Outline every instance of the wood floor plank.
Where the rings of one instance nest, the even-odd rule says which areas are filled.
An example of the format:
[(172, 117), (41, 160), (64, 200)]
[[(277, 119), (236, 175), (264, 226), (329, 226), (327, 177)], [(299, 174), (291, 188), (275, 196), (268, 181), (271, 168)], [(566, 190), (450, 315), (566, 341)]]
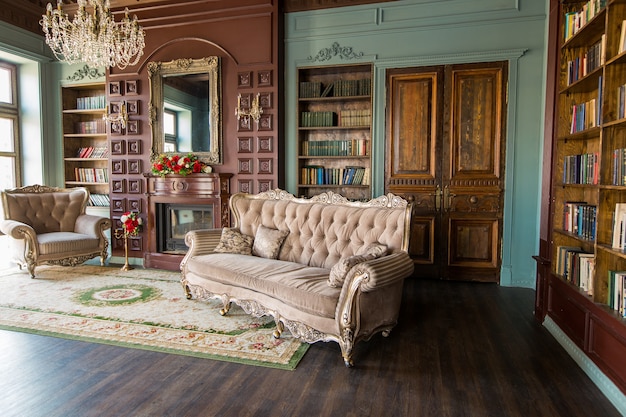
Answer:
[(5, 331), (0, 331), (0, 414), (5, 417), (176, 416), (424, 416), (564, 417), (619, 416), (617, 411), (542, 325), (535, 321), (533, 315), (534, 292), (528, 289), (504, 288), (488, 284), (411, 280), (406, 283), (399, 323), (388, 338), (378, 335), (356, 347), (354, 369), (345, 368), (337, 343), (318, 343), (312, 346), (294, 372), (280, 370)]

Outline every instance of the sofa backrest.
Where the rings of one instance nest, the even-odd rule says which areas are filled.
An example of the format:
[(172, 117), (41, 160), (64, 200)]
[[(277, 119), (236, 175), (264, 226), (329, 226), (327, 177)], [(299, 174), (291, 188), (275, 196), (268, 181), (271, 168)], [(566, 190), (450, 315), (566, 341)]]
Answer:
[(330, 268), (343, 257), (351, 256), (369, 244), (379, 243), (387, 246), (389, 253), (399, 251), (407, 251), (410, 225), (411, 205), (405, 200), (392, 194), (379, 197), (368, 202), (351, 202), (339, 195), (331, 192), (324, 193), (310, 199), (297, 198), (283, 190), (273, 190), (255, 195), (242, 193), (231, 195), (230, 206), (234, 220), (233, 226), (239, 228), (242, 233), (254, 236), (260, 225), (289, 232), (279, 254), (278, 259), (319, 267)]
[(76, 220), (79, 215), (84, 213), (89, 196), (89, 191), (82, 187), (66, 189), (36, 185), (2, 191), (2, 201), (5, 219), (15, 220), (30, 225), (37, 234), (52, 232), (70, 232), (74, 231)]

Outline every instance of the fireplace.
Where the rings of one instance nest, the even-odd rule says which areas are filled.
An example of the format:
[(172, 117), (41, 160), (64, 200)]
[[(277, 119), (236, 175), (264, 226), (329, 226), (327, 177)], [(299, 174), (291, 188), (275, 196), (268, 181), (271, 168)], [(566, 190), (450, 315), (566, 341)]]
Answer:
[(185, 234), (189, 231), (214, 228), (214, 210), (213, 205), (198, 205), (167, 203), (156, 203), (156, 219), (157, 230), (156, 234), (157, 238), (157, 251), (161, 253), (170, 254), (185, 254), (188, 249), (184, 241)]
[(187, 176), (168, 175), (163, 177), (146, 174), (148, 185), (148, 212), (146, 225), (148, 234), (148, 248), (144, 255), (144, 266), (148, 268), (157, 268), (175, 271), (180, 269), (180, 263), (188, 249), (184, 242), (184, 236), (190, 230), (196, 230), (225, 227), (230, 225), (230, 214), (228, 206), (230, 195), (230, 179), (233, 174), (217, 173), (208, 174), (194, 174)]

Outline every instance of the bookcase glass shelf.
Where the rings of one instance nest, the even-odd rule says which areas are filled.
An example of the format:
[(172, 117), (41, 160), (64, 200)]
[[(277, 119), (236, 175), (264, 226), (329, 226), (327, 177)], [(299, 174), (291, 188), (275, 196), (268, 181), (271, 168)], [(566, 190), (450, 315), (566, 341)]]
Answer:
[(105, 113), (106, 105), (105, 83), (84, 83), (82, 84), (69, 84), (61, 86), (63, 140), (65, 187), (83, 186), (89, 189), (91, 195), (89, 205), (99, 207), (109, 207), (108, 160), (109, 155), (107, 137), (106, 124), (102, 117)]
[(298, 195), (304, 197), (310, 197), (328, 190), (341, 194), (352, 200), (369, 200), (371, 196), (371, 180), (372, 72), (373, 68), (371, 64), (303, 67), (298, 69)]

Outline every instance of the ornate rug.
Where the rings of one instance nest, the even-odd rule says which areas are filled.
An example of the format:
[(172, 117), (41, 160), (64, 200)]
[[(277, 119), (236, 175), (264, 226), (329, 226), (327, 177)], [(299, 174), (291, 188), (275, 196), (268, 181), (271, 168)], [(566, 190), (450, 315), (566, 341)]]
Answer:
[(253, 318), (234, 304), (226, 317), (220, 316), (221, 301), (206, 302), (187, 299), (179, 281), (180, 274), (172, 271), (137, 269), (122, 272), (119, 268), (82, 265), (75, 267), (41, 266), (37, 268), (37, 278), (31, 279), (27, 272), (14, 269), (2, 271), (0, 278), (0, 328), (65, 338), (130, 347), (275, 368), (293, 370), (310, 345), (298, 341), (285, 331), (278, 340), (273, 338), (274, 321), (271, 317)]

